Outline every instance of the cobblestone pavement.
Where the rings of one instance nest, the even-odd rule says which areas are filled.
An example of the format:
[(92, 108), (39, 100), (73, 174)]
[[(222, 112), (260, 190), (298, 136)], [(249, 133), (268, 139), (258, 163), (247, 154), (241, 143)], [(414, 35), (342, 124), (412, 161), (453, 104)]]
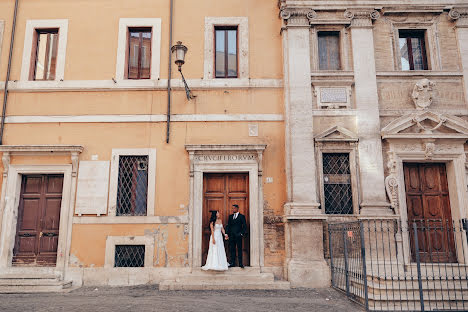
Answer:
[(137, 311), (162, 311), (166, 312), (179, 311), (215, 312), (222, 311), (253, 311), (257, 312), (292, 311), (306, 311), (310, 312), (333, 311), (343, 311), (347, 312), (364, 311), (361, 307), (351, 302), (342, 294), (332, 289), (311, 290), (307, 289), (298, 289), (283, 291), (246, 290), (220, 291), (170, 291), (160, 292), (155, 285), (150, 286), (126, 287), (113, 288), (109, 287), (84, 287), (65, 294), (48, 293), (44, 294), (0, 294), (0, 311), (19, 311), (23, 312), (30, 311), (46, 312), (65, 311), (90, 311), (94, 312), (109, 311), (117, 312), (122, 311), (128, 312)]

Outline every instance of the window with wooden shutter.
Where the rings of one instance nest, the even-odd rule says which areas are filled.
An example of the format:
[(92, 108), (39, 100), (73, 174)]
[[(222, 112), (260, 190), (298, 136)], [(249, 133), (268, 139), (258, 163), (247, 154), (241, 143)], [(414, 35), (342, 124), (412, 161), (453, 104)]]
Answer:
[(152, 28), (129, 28), (128, 33), (127, 65), (127, 69), (126, 78), (131, 79), (150, 79), (151, 75), (151, 52), (152, 32)]
[(57, 63), (58, 40), (59, 36), (58, 37), (59, 29), (36, 29), (34, 45), (32, 51), (32, 61), (30, 75), (30, 80), (55, 80)]
[(341, 70), (340, 49), (340, 33), (337, 31), (318, 31), (318, 41), (319, 63), (319, 70)]

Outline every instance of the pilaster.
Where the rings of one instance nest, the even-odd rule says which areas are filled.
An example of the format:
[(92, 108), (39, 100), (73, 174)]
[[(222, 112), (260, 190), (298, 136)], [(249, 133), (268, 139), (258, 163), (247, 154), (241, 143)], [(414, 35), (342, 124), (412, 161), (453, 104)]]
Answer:
[(355, 88), (359, 145), (358, 150), (360, 170), (360, 182), (361, 192), (360, 215), (376, 216), (393, 214), (386, 199), (382, 150), (382, 145), (380, 135), (380, 121), (377, 86), (373, 35), (373, 20), (379, 19), (379, 12), (370, 8), (348, 9), (344, 14), (351, 22), (350, 29), (352, 41), (353, 60), (354, 66)]
[(462, 64), (464, 81), (465, 101), (468, 101), (468, 7), (463, 7), (461, 8), (454, 8), (449, 12), (449, 16), (455, 23), (456, 33), (457, 31), (458, 46)]

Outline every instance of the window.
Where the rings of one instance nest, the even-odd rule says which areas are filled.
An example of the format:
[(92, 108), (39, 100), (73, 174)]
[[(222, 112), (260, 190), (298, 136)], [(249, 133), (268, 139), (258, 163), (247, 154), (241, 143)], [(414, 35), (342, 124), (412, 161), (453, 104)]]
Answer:
[(340, 51), (340, 33), (336, 31), (318, 31), (318, 40), (319, 62), (319, 70), (341, 70)]
[(128, 79), (150, 79), (151, 75), (151, 54), (152, 28), (128, 28), (128, 59), (127, 61), (128, 65), (126, 74)]
[(323, 170), (325, 213), (328, 214), (353, 214), (353, 206), (350, 168), (349, 153), (323, 153)]
[(115, 254), (114, 267), (144, 267), (145, 261), (145, 245), (115, 245)]
[(237, 50), (238, 46), (237, 37), (237, 27), (215, 27), (215, 78), (237, 78), (238, 74), (238, 65)]
[(148, 156), (120, 156), (119, 159), (118, 185), (117, 192), (117, 197), (116, 216), (145, 216), (147, 209), (148, 176)]
[(425, 30), (399, 30), (399, 42), (401, 61), (401, 70), (427, 70), (428, 68), (426, 51), (425, 44)]
[(30, 80), (55, 80), (56, 76), (57, 58), (59, 31), (58, 29), (35, 29), (35, 40), (32, 52), (32, 64)]

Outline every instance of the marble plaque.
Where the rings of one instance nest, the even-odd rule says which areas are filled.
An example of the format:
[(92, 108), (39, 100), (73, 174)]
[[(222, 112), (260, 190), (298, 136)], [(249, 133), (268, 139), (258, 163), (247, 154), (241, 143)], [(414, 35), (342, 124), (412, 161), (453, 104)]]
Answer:
[(320, 102), (323, 103), (346, 103), (348, 102), (347, 89), (345, 88), (321, 88), (320, 91)]
[(107, 213), (108, 186), (109, 184), (109, 169), (110, 161), (80, 161), (79, 166), (79, 170), (77, 186), (76, 204), (75, 213), (79, 215), (86, 214), (99, 215)]

